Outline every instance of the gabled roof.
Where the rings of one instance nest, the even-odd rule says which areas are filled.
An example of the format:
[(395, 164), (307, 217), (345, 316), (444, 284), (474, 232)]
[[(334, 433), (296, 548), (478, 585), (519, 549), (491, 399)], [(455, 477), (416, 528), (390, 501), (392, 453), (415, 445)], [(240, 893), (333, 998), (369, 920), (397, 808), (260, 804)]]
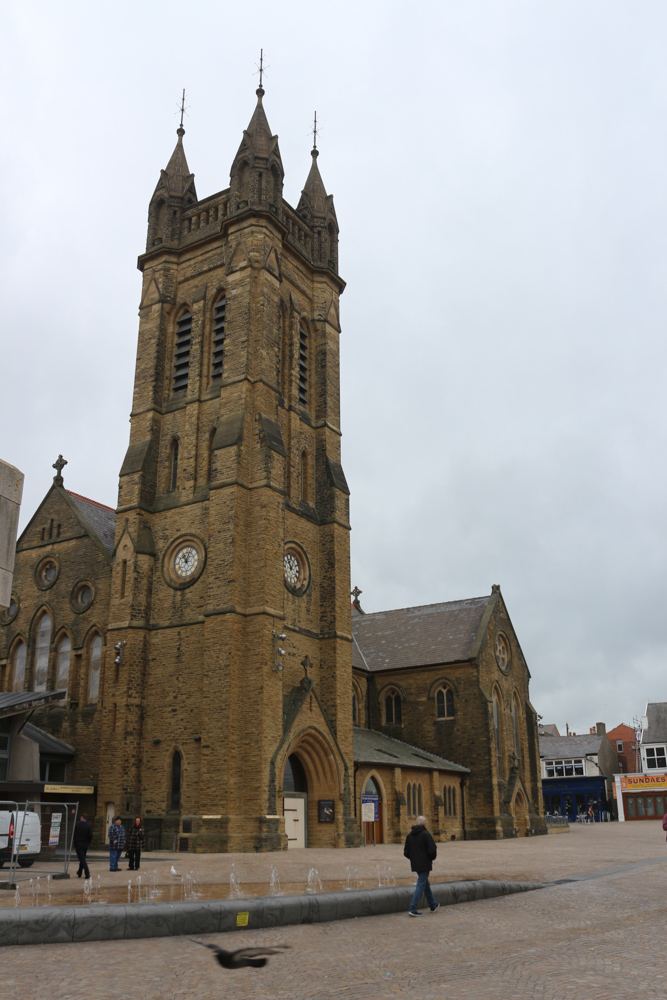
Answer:
[(494, 594), (482, 597), (375, 613), (352, 615), (353, 646), (352, 651), (353, 666), (373, 672), (387, 670), (464, 661), (469, 659), (485, 612)]
[(88, 528), (96, 534), (110, 554), (114, 547), (116, 514), (113, 509), (68, 490), (66, 490), (67, 495), (71, 498), (77, 510), (85, 521)]
[(433, 754), (373, 730), (353, 727), (353, 754), (355, 762), (379, 764), (387, 764), (394, 767), (407, 767), (455, 771), (461, 773), (469, 773), (469, 769)]
[(594, 734), (571, 736), (553, 736), (544, 734), (539, 737), (540, 757), (550, 759), (572, 758), (598, 754), (602, 740), (607, 737)]
[(63, 690), (58, 691), (36, 692), (0, 692), (0, 717), (6, 717), (26, 712), (53, 702), (57, 702), (65, 698), (67, 692)]
[(641, 744), (644, 745), (658, 743), (667, 743), (667, 702), (657, 702), (655, 703), (648, 703), (646, 709), (646, 717), (648, 725), (642, 730)]
[(76, 749), (72, 746), (48, 733), (30, 723), (26, 723), (23, 727), (22, 732), (24, 735), (39, 744), (40, 752), (49, 755), (55, 755), (73, 757)]

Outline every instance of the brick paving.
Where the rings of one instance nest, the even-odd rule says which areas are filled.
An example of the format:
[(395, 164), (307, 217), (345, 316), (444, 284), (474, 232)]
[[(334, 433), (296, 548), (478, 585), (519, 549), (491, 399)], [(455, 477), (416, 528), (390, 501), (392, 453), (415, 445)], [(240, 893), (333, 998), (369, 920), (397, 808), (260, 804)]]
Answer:
[[(663, 957), (662, 934), (667, 906), (667, 849), (659, 822), (574, 828), (570, 834), (526, 841), (442, 844), (437, 875), (455, 878), (472, 875), (543, 880), (602, 870), (652, 858), (661, 859), (633, 870), (520, 895), (448, 907), (414, 921), (405, 914), (210, 937), (227, 947), (287, 942), (292, 950), (271, 960), (266, 969), (229, 972), (218, 968), (209, 954), (184, 938), (11, 948), (4, 949), (0, 998), (22, 996), (37, 1000), (124, 1000), (138, 996), (145, 1000), (233, 997), (284, 1000), (351, 998), (383, 1000), (405, 995), (417, 1000), (528, 1000), (638, 1000), (667, 1000), (667, 964)], [(301, 852), (277, 856), (244, 856), (248, 876), (274, 860), (278, 867), (314, 863), (338, 872), (356, 855), (354, 863), (372, 872), (376, 863), (400, 864), (396, 846), (349, 852)], [(215, 876), (222, 859), (206, 858), (204, 868)]]

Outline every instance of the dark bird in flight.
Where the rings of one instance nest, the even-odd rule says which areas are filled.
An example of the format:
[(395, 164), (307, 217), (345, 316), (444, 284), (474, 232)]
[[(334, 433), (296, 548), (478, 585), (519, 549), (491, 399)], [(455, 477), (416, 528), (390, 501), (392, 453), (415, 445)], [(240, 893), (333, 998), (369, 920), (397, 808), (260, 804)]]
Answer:
[(289, 945), (278, 945), (274, 947), (258, 948), (244, 948), (233, 951), (228, 951), (214, 944), (192, 939), (188, 939), (213, 951), (218, 962), (223, 968), (232, 969), (237, 969), (245, 967), (253, 967), (260, 968), (265, 966), (268, 961), (268, 956), (279, 954), (289, 947)]

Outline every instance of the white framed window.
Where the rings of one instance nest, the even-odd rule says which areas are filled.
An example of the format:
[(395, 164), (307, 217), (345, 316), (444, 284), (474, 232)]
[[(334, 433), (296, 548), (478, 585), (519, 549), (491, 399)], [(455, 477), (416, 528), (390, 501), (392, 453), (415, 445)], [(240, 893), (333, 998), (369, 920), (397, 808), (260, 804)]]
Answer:
[(646, 765), (647, 769), (663, 769), (667, 767), (667, 755), (665, 746), (647, 747), (646, 750)]
[(545, 761), (546, 778), (561, 777), (584, 776), (585, 772), (584, 767), (584, 762), (582, 758), (576, 758), (572, 759), (550, 760)]
[(616, 748), (618, 753), (622, 753), (623, 751), (623, 741), (621, 740), (617, 740), (616, 743)]

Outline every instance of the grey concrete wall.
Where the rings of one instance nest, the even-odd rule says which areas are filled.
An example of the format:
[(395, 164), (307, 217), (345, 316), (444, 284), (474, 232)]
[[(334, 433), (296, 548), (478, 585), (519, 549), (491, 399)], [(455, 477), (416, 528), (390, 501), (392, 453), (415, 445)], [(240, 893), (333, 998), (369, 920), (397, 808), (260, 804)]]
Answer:
[[(129, 939), (148, 937), (207, 934), (346, 919), (407, 911), (413, 892), (413, 886), (305, 895), (175, 903), (139, 903), (124, 905), (51, 906), (0, 909), (0, 945), (32, 944)], [(434, 895), (441, 906), (474, 901), (542, 888), (543, 884), (479, 880), (431, 885)]]
[(10, 740), (10, 753), (8, 775), (8, 781), (40, 781), (40, 764), (39, 745), (19, 731), (25, 720), (25, 713), (12, 718), (12, 728)]
[(0, 460), (0, 610), (8, 608), (10, 603), (18, 524), (24, 477), (18, 469)]

